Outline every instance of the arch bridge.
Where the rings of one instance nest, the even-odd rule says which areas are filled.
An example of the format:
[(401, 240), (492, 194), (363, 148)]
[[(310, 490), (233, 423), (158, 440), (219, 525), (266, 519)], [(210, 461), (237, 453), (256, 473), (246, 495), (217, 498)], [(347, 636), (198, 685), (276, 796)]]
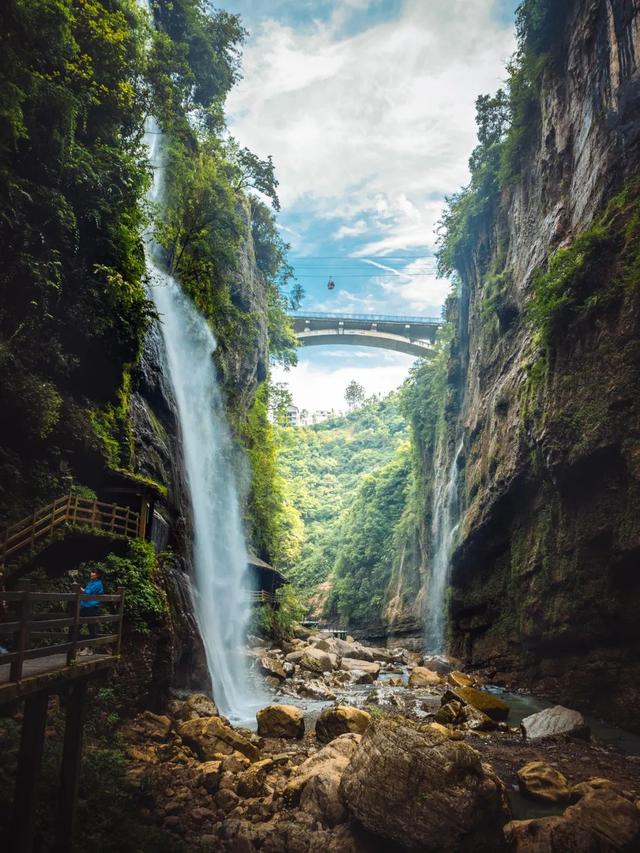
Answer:
[(296, 336), (302, 346), (337, 345), (369, 346), (393, 350), (417, 357), (427, 357), (432, 354), (438, 329), (442, 321), (437, 318), (410, 316), (331, 313), (298, 311), (291, 314)]

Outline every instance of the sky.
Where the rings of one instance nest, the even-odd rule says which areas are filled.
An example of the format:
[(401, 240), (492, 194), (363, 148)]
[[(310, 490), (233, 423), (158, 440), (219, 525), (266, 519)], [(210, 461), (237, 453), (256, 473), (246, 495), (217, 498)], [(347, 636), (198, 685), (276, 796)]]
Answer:
[[(505, 76), (505, 65), (514, 48), (514, 13), (517, 0), (229, 0), (216, 4), (241, 15), (249, 34), (243, 54), (243, 79), (230, 94), (227, 106), (230, 133), (261, 157), (274, 156), (282, 211), (277, 217), (282, 236), (291, 245), (289, 259), (305, 292), (304, 310), (439, 317), (450, 283), (435, 277), (436, 228), (446, 197), (468, 182), (468, 158), (475, 144), (475, 97), (498, 89)], [(287, 382), (297, 405), (308, 410), (345, 409), (344, 390), (351, 379), (361, 383), (368, 394), (385, 393), (402, 384), (414, 359), (403, 354), (368, 348), (328, 346), (299, 349), (299, 366), (287, 372), (274, 367), (274, 380)], [(334, 291), (326, 287), (330, 277), (336, 282)]]

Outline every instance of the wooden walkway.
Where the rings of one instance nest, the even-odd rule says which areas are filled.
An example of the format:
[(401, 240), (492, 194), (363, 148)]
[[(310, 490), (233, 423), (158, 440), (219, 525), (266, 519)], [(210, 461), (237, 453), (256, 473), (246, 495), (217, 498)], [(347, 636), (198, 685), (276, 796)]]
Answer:
[(102, 670), (106, 670), (116, 665), (119, 659), (117, 655), (109, 654), (93, 654), (77, 658), (73, 666), (67, 665), (67, 654), (54, 654), (25, 662), (23, 666), (23, 675), (19, 682), (11, 681), (11, 664), (1, 664), (4, 655), (0, 655), (0, 705), (22, 699), (37, 691), (46, 690), (53, 692), (78, 679), (95, 674)]
[(141, 514), (128, 507), (82, 498), (77, 495), (70, 494), (61, 497), (0, 531), (0, 566), (9, 558), (25, 548), (32, 548), (41, 543), (53, 540), (56, 530), (67, 524), (90, 528), (128, 537), (143, 537)]

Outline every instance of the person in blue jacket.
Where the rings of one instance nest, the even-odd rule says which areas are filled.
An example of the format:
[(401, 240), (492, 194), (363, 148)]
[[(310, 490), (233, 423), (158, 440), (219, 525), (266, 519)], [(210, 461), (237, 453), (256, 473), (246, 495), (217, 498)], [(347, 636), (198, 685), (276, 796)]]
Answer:
[[(92, 568), (90, 574), (90, 579), (82, 591), (86, 594), (104, 595), (104, 586), (102, 576), (102, 571), (98, 568)], [(101, 606), (100, 600), (95, 599), (86, 599), (81, 602), (79, 610), (79, 628), (84, 619), (95, 617), (99, 615)], [(88, 624), (89, 637), (94, 640), (98, 635), (98, 623), (92, 622)]]

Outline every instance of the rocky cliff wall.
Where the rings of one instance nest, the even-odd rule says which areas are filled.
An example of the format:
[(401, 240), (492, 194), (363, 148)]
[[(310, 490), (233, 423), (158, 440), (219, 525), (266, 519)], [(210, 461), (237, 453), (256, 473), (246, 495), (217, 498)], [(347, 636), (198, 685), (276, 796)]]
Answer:
[[(635, 626), (640, 599), (640, 337), (640, 301), (634, 239), (637, 230), (640, 151), (640, 8), (633, 0), (577, 0), (571, 4), (559, 60), (547, 69), (542, 85), (540, 128), (519, 180), (503, 192), (498, 209), (469, 252), (462, 277), (460, 323), (451, 361), (462, 369), (461, 404), (448, 420), (449, 433), (464, 437), (460, 540), (453, 557), (450, 638), (452, 651), (508, 680), (532, 684), (556, 698), (639, 728), (640, 640)], [(545, 345), (528, 309), (540, 270), (561, 247), (574, 301), (547, 334)]]

